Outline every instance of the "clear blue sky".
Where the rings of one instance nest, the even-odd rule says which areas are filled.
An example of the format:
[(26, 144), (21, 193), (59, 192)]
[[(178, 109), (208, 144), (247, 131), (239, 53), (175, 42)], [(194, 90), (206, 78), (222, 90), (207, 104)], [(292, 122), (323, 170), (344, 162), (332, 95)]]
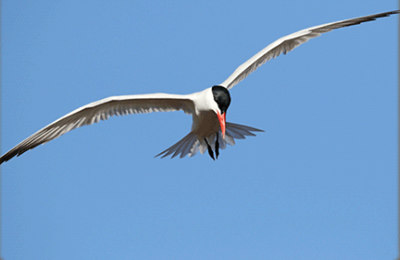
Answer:
[[(368, 23), (327, 33), (264, 65), (231, 90), (232, 102), (227, 115), (228, 121), (265, 129), (258, 136), (242, 140), (222, 151), (219, 160), (213, 162), (207, 154), (183, 159), (161, 159), (153, 157), (185, 136), (190, 130), (191, 118), (182, 112), (146, 114), (112, 118), (108, 121), (75, 130), (2, 165), (2, 254), (5, 260), (34, 259), (351, 259), (394, 259), (397, 255), (397, 153), (398, 15)], [(380, 0), (294, 1), (60, 1), (18, 1), (2, 0), (2, 148), (3, 153), (47, 124), (83, 105), (109, 96), (160, 92), (189, 94), (223, 82), (236, 67), (277, 38), (308, 27), (334, 21), (398, 9), (397, 1)]]

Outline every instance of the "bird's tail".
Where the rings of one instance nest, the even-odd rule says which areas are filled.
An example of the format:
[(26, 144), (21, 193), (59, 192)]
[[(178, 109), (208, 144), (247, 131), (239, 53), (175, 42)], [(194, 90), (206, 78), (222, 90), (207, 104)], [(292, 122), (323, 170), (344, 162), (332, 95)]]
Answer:
[(245, 139), (245, 136), (255, 136), (254, 132), (263, 132), (265, 131), (256, 128), (227, 122), (226, 127), (225, 140), (222, 136), (221, 131), (213, 134), (207, 137), (207, 141), (198, 139), (197, 135), (191, 132), (178, 142), (172, 146), (155, 156), (156, 157), (163, 155), (161, 158), (163, 158), (172, 154), (171, 158), (177, 157), (180, 153), (180, 159), (188, 155), (191, 157), (195, 155), (199, 150), (202, 155), (207, 149), (207, 142), (211, 147), (214, 152), (215, 150), (215, 145), (218, 133), (218, 140), (220, 149), (226, 149), (226, 144), (233, 145), (235, 144), (235, 139)]
[(163, 155), (161, 158), (163, 158), (173, 153), (174, 154), (170, 157), (173, 158), (181, 153), (180, 158), (182, 158), (188, 154), (190, 155), (188, 156), (193, 156), (195, 153), (192, 152), (193, 147), (195, 147), (198, 142), (198, 140), (197, 135), (192, 132), (191, 132), (178, 142), (172, 146), (155, 156), (156, 157)]

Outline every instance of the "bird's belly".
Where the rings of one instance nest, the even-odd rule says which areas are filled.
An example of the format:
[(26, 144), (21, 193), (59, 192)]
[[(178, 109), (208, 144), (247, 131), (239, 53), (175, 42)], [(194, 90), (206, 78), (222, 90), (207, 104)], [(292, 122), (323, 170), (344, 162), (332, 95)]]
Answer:
[(212, 111), (206, 111), (208, 112), (204, 112), (199, 115), (193, 115), (193, 120), (192, 131), (196, 134), (199, 139), (202, 139), (210, 135), (219, 131), (220, 131), (220, 125), (216, 114)]

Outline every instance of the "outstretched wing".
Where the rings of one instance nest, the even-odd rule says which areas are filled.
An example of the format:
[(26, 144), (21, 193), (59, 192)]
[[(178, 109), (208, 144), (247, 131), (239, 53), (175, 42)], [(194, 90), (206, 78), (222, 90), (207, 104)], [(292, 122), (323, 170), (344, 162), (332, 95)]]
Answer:
[(165, 112), (181, 110), (188, 114), (194, 113), (194, 104), (191, 98), (185, 95), (177, 95), (158, 93), (156, 94), (134, 95), (118, 96), (106, 98), (89, 104), (79, 108), (64, 116), (45, 127), (24, 140), (1, 157), (0, 158), (0, 164), (22, 154), (28, 150), (32, 149), (39, 145), (50, 141), (76, 128), (86, 125), (90, 125), (113, 116), (119, 116), (131, 114), (157, 112)]
[(281, 53), (285, 54), (311, 39), (319, 36), (323, 33), (336, 29), (359, 24), (366, 22), (375, 20), (375, 19), (389, 16), (393, 14), (397, 14), (400, 12), (398, 9), (397, 11), (393, 11), (366, 16), (345, 20), (325, 24), (305, 29), (299, 31), (283, 37), (270, 44), (237, 68), (232, 75), (229, 76), (221, 85), (229, 89), (230, 89), (237, 84), (260, 66), (272, 58), (277, 58)]

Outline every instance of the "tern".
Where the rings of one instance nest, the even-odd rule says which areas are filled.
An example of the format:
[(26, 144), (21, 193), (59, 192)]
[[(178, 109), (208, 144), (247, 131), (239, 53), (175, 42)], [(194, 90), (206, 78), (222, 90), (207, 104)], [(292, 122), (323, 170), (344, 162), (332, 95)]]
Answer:
[(226, 116), (231, 100), (229, 90), (266, 62), (282, 54), (286, 54), (305, 42), (322, 34), (336, 29), (359, 24), (395, 14), (399, 14), (400, 10), (376, 14), (329, 23), (304, 29), (278, 39), (260, 51), (241, 65), (222, 83), (193, 94), (181, 95), (160, 93), (139, 95), (129, 95), (109, 97), (83, 106), (62, 117), (38, 131), (24, 140), (6, 153), (0, 159), (0, 164), (31, 149), (48, 142), (76, 128), (86, 125), (90, 125), (114, 116), (120, 116), (130, 114), (158, 112), (165, 112), (182, 110), (187, 114), (192, 115), (193, 124), (190, 132), (181, 140), (156, 156), (162, 155), (162, 158), (171, 155), (171, 159), (179, 155), (181, 159), (187, 155), (194, 156), (199, 150), (202, 154), (207, 150), (211, 158), (215, 160), (214, 153), (218, 159), (220, 149), (224, 149), (226, 144), (235, 145), (235, 139), (243, 139), (247, 136), (255, 136), (254, 132), (262, 132), (263, 130), (243, 125), (226, 122)]

